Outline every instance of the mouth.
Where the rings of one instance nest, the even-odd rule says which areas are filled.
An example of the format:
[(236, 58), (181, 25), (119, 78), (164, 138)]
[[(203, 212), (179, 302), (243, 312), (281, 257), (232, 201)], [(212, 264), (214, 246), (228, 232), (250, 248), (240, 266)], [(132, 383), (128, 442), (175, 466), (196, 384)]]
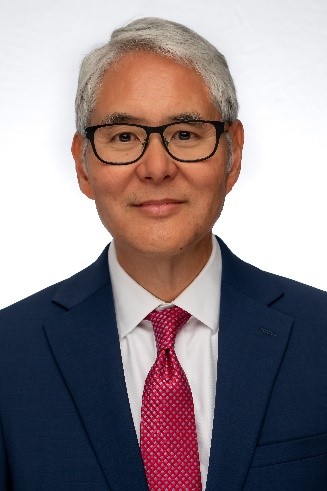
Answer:
[(133, 206), (143, 213), (152, 216), (160, 217), (161, 216), (168, 216), (176, 211), (186, 202), (179, 200), (167, 198), (158, 200), (150, 200), (135, 204)]

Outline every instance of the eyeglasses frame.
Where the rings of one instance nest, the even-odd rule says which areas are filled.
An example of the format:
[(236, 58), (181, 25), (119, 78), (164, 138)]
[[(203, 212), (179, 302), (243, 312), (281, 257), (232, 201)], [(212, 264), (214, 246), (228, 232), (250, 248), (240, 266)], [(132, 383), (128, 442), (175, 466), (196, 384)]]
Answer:
[[(95, 156), (103, 163), (109, 165), (129, 165), (134, 163), (141, 159), (145, 152), (149, 144), (149, 138), (151, 134), (156, 133), (160, 134), (163, 146), (169, 155), (176, 161), (187, 163), (194, 163), (206, 160), (213, 156), (217, 150), (221, 135), (226, 131), (225, 126), (225, 122), (212, 120), (192, 120), (188, 121), (180, 121), (158, 126), (149, 126), (136, 124), (122, 123), (108, 123), (86, 127), (85, 130), (85, 136), (90, 142)], [(201, 159), (189, 160), (180, 159), (171, 154), (168, 147), (168, 143), (163, 134), (166, 128), (180, 123), (210, 123), (215, 127), (216, 133), (216, 142), (213, 151), (207, 156)], [(109, 162), (102, 159), (97, 153), (94, 141), (94, 134), (98, 128), (106, 127), (108, 126), (125, 126), (142, 128), (146, 133), (146, 138), (143, 144), (143, 149), (141, 154), (138, 158), (128, 162), (121, 163)]]

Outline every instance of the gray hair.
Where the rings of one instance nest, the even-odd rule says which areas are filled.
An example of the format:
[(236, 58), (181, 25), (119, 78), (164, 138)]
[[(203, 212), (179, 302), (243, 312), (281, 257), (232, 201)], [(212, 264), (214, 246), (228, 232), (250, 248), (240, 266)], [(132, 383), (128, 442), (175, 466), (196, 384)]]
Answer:
[(89, 124), (91, 114), (95, 104), (102, 77), (108, 66), (124, 54), (129, 52), (144, 50), (151, 51), (174, 59), (178, 62), (194, 68), (202, 77), (210, 92), (213, 104), (219, 109), (222, 119), (226, 122), (233, 122), (237, 118), (238, 106), (235, 87), (225, 57), (210, 43), (194, 31), (181, 24), (163, 19), (147, 17), (132, 22), (124, 27), (114, 30), (108, 43), (90, 52), (84, 59), (81, 65), (75, 103), (77, 132), (85, 136), (85, 129)]

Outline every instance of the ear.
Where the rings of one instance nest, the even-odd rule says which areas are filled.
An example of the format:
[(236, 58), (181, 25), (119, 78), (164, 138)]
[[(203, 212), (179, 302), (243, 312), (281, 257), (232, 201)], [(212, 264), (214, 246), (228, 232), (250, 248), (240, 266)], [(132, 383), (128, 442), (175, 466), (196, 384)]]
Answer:
[(86, 141), (83, 136), (76, 132), (73, 138), (71, 149), (72, 154), (75, 161), (75, 167), (78, 181), (80, 189), (89, 199), (94, 199), (94, 194), (90, 182), (89, 177), (84, 160), (85, 149)]
[(228, 128), (228, 132), (231, 138), (232, 142), (232, 146), (231, 167), (229, 171), (227, 176), (226, 187), (226, 195), (230, 192), (234, 185), (237, 181), (240, 173), (241, 168), (242, 152), (244, 141), (244, 132), (242, 123), (238, 120), (237, 120), (231, 124), (232, 125)]

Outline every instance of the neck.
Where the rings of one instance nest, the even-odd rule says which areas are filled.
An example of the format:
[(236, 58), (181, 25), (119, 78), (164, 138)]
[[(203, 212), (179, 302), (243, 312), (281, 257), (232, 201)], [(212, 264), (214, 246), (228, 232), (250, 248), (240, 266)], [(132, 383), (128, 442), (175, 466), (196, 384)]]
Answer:
[(189, 284), (193, 281), (203, 268), (209, 259), (212, 249), (212, 239), (210, 235), (198, 243), (190, 247), (182, 253), (163, 257), (154, 255), (146, 256), (140, 253), (123, 248), (120, 244), (115, 241), (115, 245), (118, 262), (125, 271), (138, 283), (145, 289), (158, 298), (168, 303), (173, 301), (176, 297), (186, 289)]

